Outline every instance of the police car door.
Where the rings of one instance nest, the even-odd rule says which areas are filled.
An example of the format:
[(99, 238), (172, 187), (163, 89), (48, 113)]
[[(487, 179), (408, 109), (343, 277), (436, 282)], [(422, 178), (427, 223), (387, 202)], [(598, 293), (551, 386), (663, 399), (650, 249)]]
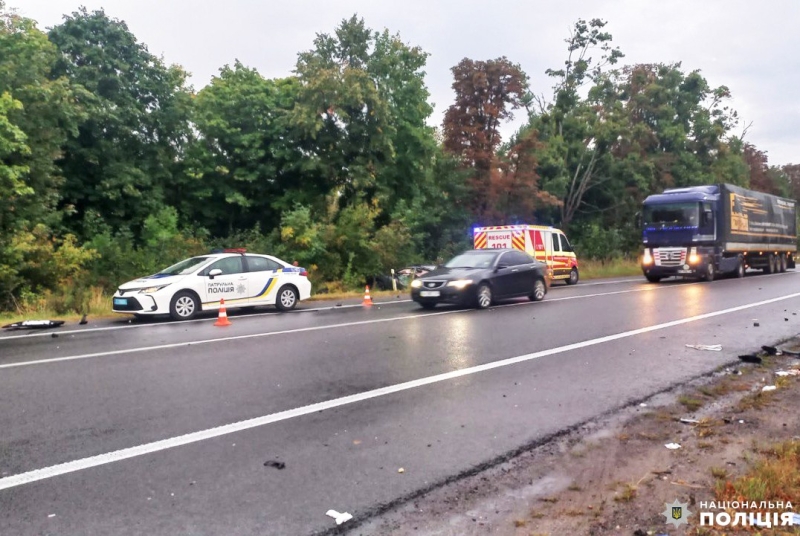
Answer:
[[(218, 260), (203, 270), (204, 280), (202, 294), (204, 309), (219, 307), (219, 299), (224, 297), (226, 305), (237, 306), (244, 305), (248, 298), (248, 277), (244, 270), (242, 256), (238, 255)], [(222, 270), (222, 274), (212, 277), (207, 274), (216, 269)]]
[(248, 266), (249, 286), (249, 304), (255, 305), (260, 304), (272, 304), (275, 300), (275, 292), (282, 267), (280, 264), (268, 258), (254, 255), (246, 255), (246, 261)]

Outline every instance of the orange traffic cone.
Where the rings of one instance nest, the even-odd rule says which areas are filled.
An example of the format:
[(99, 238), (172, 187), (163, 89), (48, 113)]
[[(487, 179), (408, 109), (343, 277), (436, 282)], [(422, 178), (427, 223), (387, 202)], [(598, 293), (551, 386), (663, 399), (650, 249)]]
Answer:
[(370, 298), (369, 286), (367, 285), (366, 287), (364, 299), (363, 298), (362, 305), (365, 306), (372, 306), (373, 304), (371, 297)]
[(224, 298), (220, 298), (220, 305), (218, 318), (214, 325), (214, 326), (223, 327), (231, 325), (231, 323), (228, 319), (226, 310), (224, 302)]

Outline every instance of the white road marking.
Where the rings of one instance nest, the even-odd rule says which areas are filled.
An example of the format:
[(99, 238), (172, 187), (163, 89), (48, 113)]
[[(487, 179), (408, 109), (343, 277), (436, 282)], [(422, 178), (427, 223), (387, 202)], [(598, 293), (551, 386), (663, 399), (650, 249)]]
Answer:
[(222, 436), (359, 402), (498, 368), (504, 367), (540, 358), (681, 325), (800, 297), (800, 292), (788, 295), (685, 318), (558, 347), (427, 377), (292, 409), (213, 428), (81, 459), (6, 477), (0, 479), (0, 490), (8, 489), (70, 473), (108, 464)]
[[(0, 369), (14, 368), (110, 356), (153, 351), (197, 345), (273, 336), (349, 327), (372, 324), (417, 319), (425, 317), (475, 312), (475, 309), (453, 309), (439, 312), (409, 315), (325, 325), (268, 332), (191, 341), (152, 346), (115, 350), (78, 355), (2, 364), (0, 364)], [(540, 302), (532, 302), (528, 301), (494, 306), (493, 309), (529, 305), (536, 303), (544, 305), (555, 302), (638, 292), (653, 291), (680, 287), (699, 283), (653, 286), (619, 291), (572, 296), (550, 299)]]
[[(155, 323), (145, 323), (120, 326), (111, 326), (96, 328), (65, 330), (57, 330), (42, 332), (36, 332), (0, 337), (0, 343), (3, 341), (24, 338), (49, 337), (53, 332), (61, 335), (78, 334), (150, 327), (158, 327), (194, 323), (203, 322), (207, 322), (215, 318), (210, 316), (209, 317), (190, 320), (176, 321), (167, 321)], [(282, 314), (292, 314), (310, 312), (315, 312), (349, 308), (364, 307), (360, 304), (321, 307), (306, 309), (297, 309), (287, 313), (281, 313), (277, 311), (273, 311), (260, 313), (248, 313), (244, 315), (234, 315), (230, 318), (249, 318), (265, 316), (278, 316)], [(373, 302), (376, 306), (390, 305), (398, 303), (407, 303), (414, 300), (409, 299), (386, 302)], [(232, 306), (231, 310), (236, 310)]]

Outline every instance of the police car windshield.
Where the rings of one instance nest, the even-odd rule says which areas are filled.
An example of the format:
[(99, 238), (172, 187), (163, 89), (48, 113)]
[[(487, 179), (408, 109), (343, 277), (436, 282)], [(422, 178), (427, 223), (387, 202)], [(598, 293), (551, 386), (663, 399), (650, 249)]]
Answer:
[(491, 251), (486, 252), (472, 253), (465, 253), (455, 257), (445, 264), (446, 267), (451, 268), (490, 268), (493, 264), (497, 254)]
[(180, 262), (158, 273), (164, 275), (185, 275), (191, 273), (200, 265), (209, 260), (209, 257), (194, 257)]

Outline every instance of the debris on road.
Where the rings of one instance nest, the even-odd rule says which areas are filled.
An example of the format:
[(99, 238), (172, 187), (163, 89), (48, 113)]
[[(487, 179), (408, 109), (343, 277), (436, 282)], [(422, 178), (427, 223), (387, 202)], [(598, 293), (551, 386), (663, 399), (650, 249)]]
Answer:
[(327, 510), (326, 515), (333, 518), (336, 522), (337, 525), (341, 525), (343, 523), (352, 519), (352, 515), (346, 512), (340, 513), (332, 509), (328, 511)]
[(696, 345), (686, 344), (685, 346), (689, 348), (697, 349), (698, 350), (717, 351), (721, 351), (722, 349), (721, 345), (717, 344), (718, 345)]
[(761, 347), (764, 352), (771, 356), (778, 356), (782, 355), (782, 351), (776, 347), (763, 345), (765, 346)]
[(666, 448), (672, 450), (676, 450), (681, 448), (681, 445), (680, 445), (676, 443), (670, 443), (665, 445)]
[(751, 354), (747, 355), (740, 355), (739, 358), (742, 362), (761, 364), (762, 362), (762, 358), (758, 356)]
[(402, 468), (399, 468), (397, 472), (399, 473), (403, 473), (405, 472), (404, 468), (400, 467)]
[(700, 424), (700, 421), (695, 419), (684, 418), (680, 418), (682, 419), (679, 419), (681, 423), (688, 424)]
[(769, 386), (765, 386), (762, 388), (762, 392), (767, 392), (776, 390), (778, 388), (774, 385), (767, 385)]
[(760, 326), (760, 322), (759, 324), (758, 319), (753, 319), (753, 325), (754, 327), (758, 327)]
[(273, 467), (279, 470), (283, 470), (285, 468), (285, 464), (286, 463), (277, 461), (271, 460), (264, 463), (265, 468), (266, 467)]
[(783, 370), (777, 371), (774, 373), (778, 376), (784, 377), (789, 376), (796, 376), (800, 375), (800, 370), (796, 369), (791, 369), (789, 370)]
[(13, 330), (24, 329), (44, 329), (58, 327), (62, 326), (66, 321), (40, 320), (28, 320), (1, 326), (5, 329)]

